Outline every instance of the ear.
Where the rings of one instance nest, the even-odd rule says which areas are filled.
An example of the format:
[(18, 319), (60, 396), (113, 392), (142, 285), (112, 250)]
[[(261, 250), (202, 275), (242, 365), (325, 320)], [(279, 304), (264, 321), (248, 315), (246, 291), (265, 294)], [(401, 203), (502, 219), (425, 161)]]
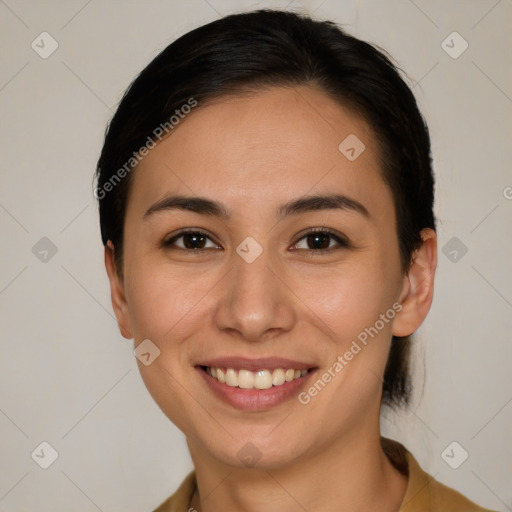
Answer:
[(110, 283), (111, 297), (111, 301), (121, 334), (124, 338), (129, 339), (133, 338), (129, 310), (126, 299), (124, 289), (124, 284), (122, 276), (117, 272), (114, 255), (114, 244), (109, 240), (105, 246), (105, 251), (104, 255), (105, 259), (105, 265)]
[(404, 282), (400, 298), (402, 308), (395, 318), (393, 325), (392, 335), (400, 337), (409, 336), (419, 328), (430, 309), (433, 297), (435, 271), (437, 264), (437, 237), (435, 231), (430, 228), (425, 228), (420, 232), (423, 242), (420, 248), (416, 250), (413, 256), (413, 261), (408, 272), (404, 277)]

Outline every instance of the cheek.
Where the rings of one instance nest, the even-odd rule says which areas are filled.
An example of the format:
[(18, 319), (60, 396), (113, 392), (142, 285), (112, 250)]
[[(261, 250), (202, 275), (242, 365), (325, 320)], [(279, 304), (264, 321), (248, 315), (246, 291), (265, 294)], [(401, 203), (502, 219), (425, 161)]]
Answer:
[[(319, 370), (318, 379), (326, 378), (330, 382), (324, 387), (321, 383), (313, 382), (302, 397), (302, 404), (307, 403), (316, 417), (333, 419), (329, 426), (322, 426), (334, 436), (339, 434), (340, 425), (349, 423), (373, 410), (370, 406), (379, 401), (383, 374), (388, 356), (391, 339), (392, 321), (396, 313), (392, 306), (395, 300), (395, 285), (390, 273), (386, 274), (381, 261), (366, 261), (361, 266), (353, 265), (347, 270), (338, 269), (321, 275), (317, 271), (315, 276), (302, 272), (303, 286), (298, 294), (314, 312), (330, 328), (324, 332), (330, 337), (329, 359), (326, 367)], [(335, 420), (332, 416), (333, 410), (337, 411)]]
[(190, 354), (186, 346), (188, 340), (195, 337), (205, 325), (204, 306), (206, 302), (201, 300), (214, 283), (208, 284), (210, 280), (205, 273), (185, 271), (166, 265), (152, 263), (139, 258), (135, 266), (126, 265), (127, 273), (130, 277), (127, 293), (127, 299), (129, 304), (134, 337), (137, 343), (148, 338), (159, 347), (160, 354), (148, 367), (138, 362), (139, 371), (147, 389), (163, 412), (176, 426), (184, 431), (191, 431), (194, 417), (200, 417), (203, 412), (194, 408), (198, 405), (194, 400), (190, 401), (190, 394), (184, 392), (192, 370), (189, 361)]
[[(337, 348), (341, 350), (367, 328), (371, 327), (392, 305), (395, 299), (395, 282), (389, 280), (380, 262), (363, 261), (359, 264), (350, 267), (311, 272), (303, 271), (297, 283), (297, 294), (326, 325), (336, 337)], [(391, 325), (387, 324), (382, 330), (383, 334), (391, 331)]]
[(179, 271), (179, 269), (163, 266), (145, 265), (140, 261), (131, 273), (131, 281), (127, 291), (127, 299), (129, 304), (135, 339), (149, 338), (156, 340), (163, 340), (170, 337), (174, 339), (188, 321), (187, 316), (200, 307), (200, 300), (208, 286), (208, 279), (203, 275), (198, 275), (194, 273)]

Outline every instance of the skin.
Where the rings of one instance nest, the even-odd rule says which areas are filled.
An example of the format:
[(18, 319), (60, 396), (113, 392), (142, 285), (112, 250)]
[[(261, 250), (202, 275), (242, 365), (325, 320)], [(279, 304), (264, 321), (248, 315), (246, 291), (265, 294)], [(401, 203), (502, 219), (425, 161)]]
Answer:
[[(419, 327), (431, 306), (436, 258), (436, 234), (428, 228), (421, 232), (424, 242), (407, 274), (401, 272), (395, 213), (391, 192), (381, 177), (377, 142), (365, 121), (313, 87), (275, 88), (248, 95), (227, 97), (197, 108), (163, 141), (146, 156), (135, 171), (126, 214), (123, 270), (115, 268), (112, 243), (105, 248), (105, 261), (111, 287), (112, 302), (122, 335), (138, 343), (147, 338), (160, 348), (161, 354), (150, 366), (138, 365), (146, 386), (164, 413), (184, 432), (196, 470), (199, 491), (190, 505), (197, 510), (281, 511), (312, 510), (323, 512), (367, 510), (398, 511), (406, 489), (408, 479), (394, 468), (381, 449), (379, 425), (382, 380), (392, 335), (407, 336)], [(305, 406), (295, 398), (264, 411), (242, 411), (223, 402), (210, 391), (194, 367), (201, 359), (225, 356), (258, 357), (278, 356), (308, 362), (322, 374), (349, 348), (353, 340), (398, 301), (403, 308), (324, 389)], [(357, 200), (368, 210), (369, 216), (345, 208), (310, 211), (277, 219), (277, 206), (305, 195), (335, 192)], [(168, 210), (144, 216), (145, 211), (168, 194), (201, 196), (222, 202), (231, 213), (229, 220), (183, 210)], [(188, 252), (178, 246), (162, 247), (162, 241), (184, 228), (201, 228), (209, 233), (207, 248)], [(304, 236), (311, 228), (327, 227), (349, 239), (349, 248), (328, 237), (325, 244), (335, 248), (321, 253)], [(356, 134), (367, 149), (352, 163), (337, 148), (348, 134)], [(239, 256), (235, 248), (249, 235), (259, 242), (264, 252), (250, 265)], [(236, 453), (250, 441), (262, 456), (254, 467), (246, 467)]]

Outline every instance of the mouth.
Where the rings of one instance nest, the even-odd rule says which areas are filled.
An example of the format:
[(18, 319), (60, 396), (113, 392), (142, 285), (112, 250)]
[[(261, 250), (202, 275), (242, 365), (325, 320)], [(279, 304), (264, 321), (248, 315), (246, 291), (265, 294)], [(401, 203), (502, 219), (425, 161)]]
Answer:
[(211, 361), (205, 361), (195, 367), (214, 395), (235, 408), (256, 411), (271, 408), (294, 398), (306, 384), (312, 374), (316, 371), (317, 367), (300, 362), (276, 358), (267, 358), (254, 360), (239, 358), (225, 358)]
[(273, 370), (269, 369), (263, 369), (256, 371), (252, 371), (244, 369), (238, 370), (231, 368), (223, 368), (207, 366), (201, 366), (202, 370), (221, 383), (231, 387), (235, 387), (241, 389), (254, 389), (265, 390), (274, 387), (283, 386), (285, 383), (293, 381), (305, 376), (311, 370), (305, 369), (290, 369), (278, 368)]

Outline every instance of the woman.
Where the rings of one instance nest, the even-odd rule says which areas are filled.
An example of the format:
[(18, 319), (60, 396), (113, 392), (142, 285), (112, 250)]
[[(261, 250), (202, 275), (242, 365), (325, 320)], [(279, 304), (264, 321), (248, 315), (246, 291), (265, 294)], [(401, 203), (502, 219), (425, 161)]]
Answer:
[(130, 86), (109, 126), (98, 165), (96, 193), (113, 306), (123, 337), (134, 339), (140, 371), (147, 388), (164, 413), (184, 432), (195, 469), (157, 511), (282, 510), (337, 511), (480, 511), (485, 510), (426, 475), (403, 446), (380, 436), (379, 421), (381, 405), (406, 406), (410, 391), (408, 368), (409, 337), (421, 325), (431, 305), (437, 253), (429, 133), (411, 92), (383, 52), (341, 31), (336, 25), (287, 12), (263, 10), (226, 17), (185, 34), (154, 59)]

